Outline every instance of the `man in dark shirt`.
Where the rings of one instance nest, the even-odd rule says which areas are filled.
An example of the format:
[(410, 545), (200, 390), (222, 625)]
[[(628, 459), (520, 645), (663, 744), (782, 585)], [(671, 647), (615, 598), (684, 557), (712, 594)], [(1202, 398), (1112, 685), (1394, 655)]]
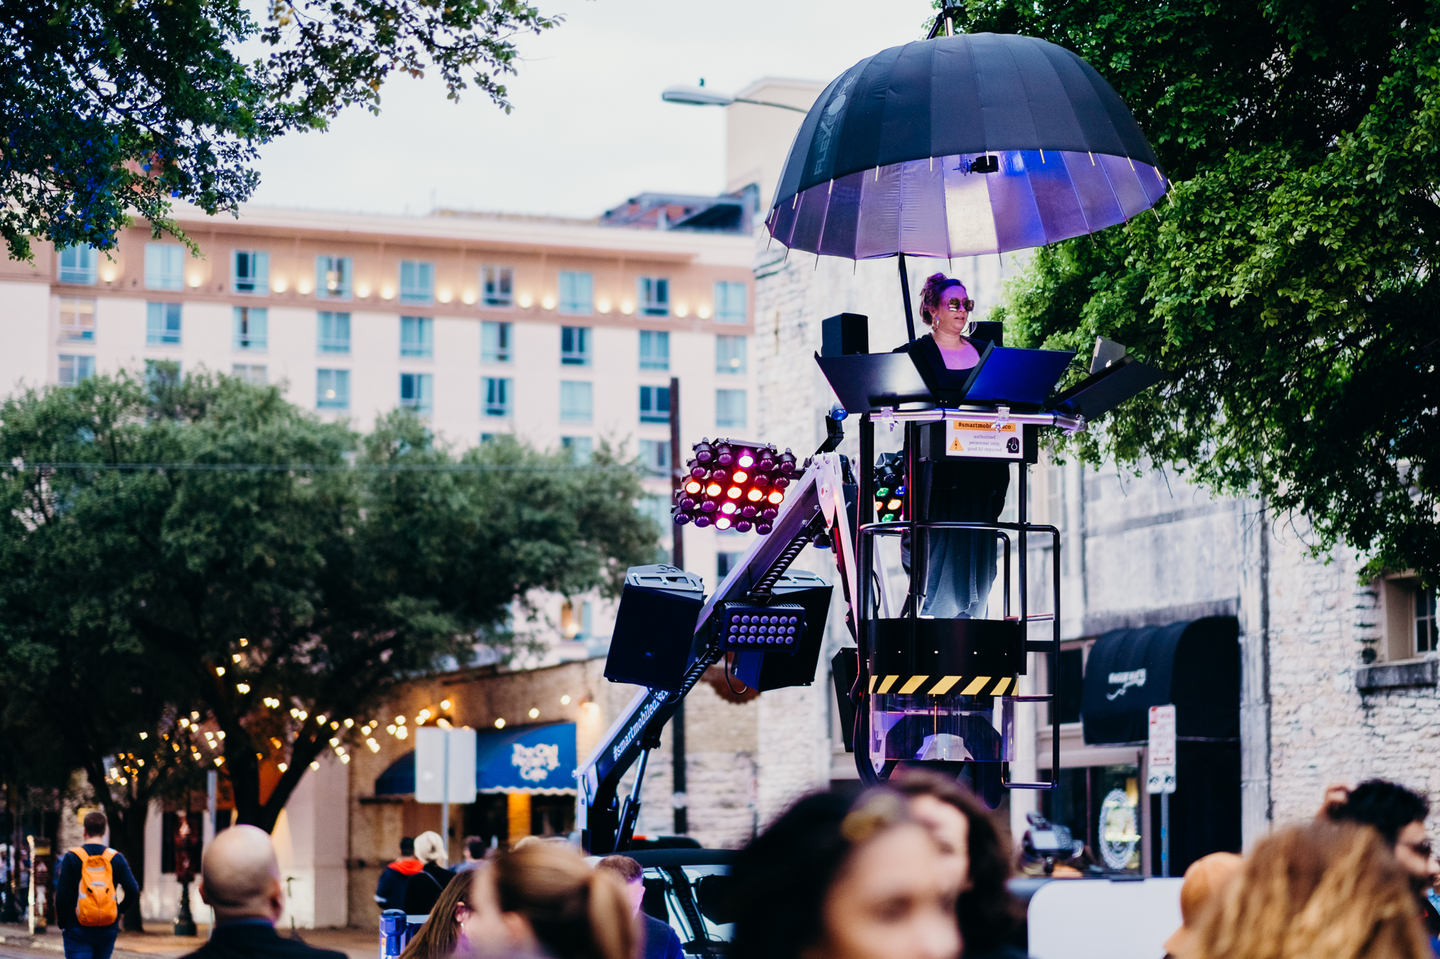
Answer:
[(623, 881), (631, 895), (635, 914), (641, 918), (643, 941), (643, 959), (683, 959), (684, 955), (679, 937), (670, 925), (641, 911), (645, 891), (642, 867), (634, 858), (621, 855), (611, 855), (600, 860), (596, 868), (611, 871)]
[(405, 894), (409, 879), (421, 871), (424, 865), (415, 855), (415, 839), (407, 836), (400, 840), (400, 858), (390, 863), (381, 873), (375, 894), (375, 900), (382, 912), (389, 909), (404, 909)]
[[(86, 926), (79, 923), (76, 913), (82, 875), (82, 860), (74, 851), (67, 851), (60, 863), (56, 881), (56, 922), (62, 930), (65, 959), (110, 959), (118, 936), (120, 911), (138, 901), (139, 888), (124, 856), (116, 852), (110, 861), (117, 902), (116, 921), (102, 926)], [(84, 839), (83, 850), (92, 856), (104, 854), (107, 848), (104, 838), (108, 825), (105, 815), (97, 810), (85, 815), (83, 822)]]
[(269, 835), (254, 826), (238, 825), (219, 832), (204, 853), (199, 891), (202, 899), (215, 911), (215, 924), (208, 942), (184, 959), (349, 959), (344, 953), (313, 948), (297, 940), (281, 937), (273, 927), (284, 911), (284, 895), (277, 862)]

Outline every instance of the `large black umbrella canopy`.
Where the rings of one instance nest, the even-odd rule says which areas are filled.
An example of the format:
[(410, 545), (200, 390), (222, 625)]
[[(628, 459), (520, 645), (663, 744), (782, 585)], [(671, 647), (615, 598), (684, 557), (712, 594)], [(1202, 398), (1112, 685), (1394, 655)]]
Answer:
[(767, 223), (772, 236), (793, 249), (858, 259), (903, 254), (944, 257), (1035, 247), (1102, 229), (1143, 213), (1163, 196), (1167, 185), (1155, 156), (1122, 99), (1090, 65), (1070, 51), (1038, 38), (999, 34), (969, 34), (919, 41), (888, 49), (856, 64), (828, 86), (804, 119), (785, 165)]

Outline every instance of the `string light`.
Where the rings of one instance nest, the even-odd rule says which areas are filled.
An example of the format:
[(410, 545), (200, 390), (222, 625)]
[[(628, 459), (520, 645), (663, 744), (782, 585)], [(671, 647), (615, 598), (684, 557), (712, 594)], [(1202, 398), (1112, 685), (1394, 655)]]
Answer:
[(222, 677), (225, 675), (226, 671), (225, 667), (216, 667), (215, 670), (217, 677)]
[(571, 701), (571, 696), (567, 694), (561, 696), (560, 701), (562, 705), (569, 705)]
[(441, 708), (447, 711), (451, 709), (452, 705), (451, 701), (448, 699), (446, 699), (441, 701)]
[(278, 770), (283, 773), (287, 771), (288, 767), (286, 763), (282, 762), (277, 765)]
[(494, 727), (498, 729), (502, 729), (506, 726), (506, 721), (502, 718), (497, 718), (494, 722)]
[(528, 713), (528, 714), (531, 719), (535, 719), (539, 716), (539, 712), (538, 708), (531, 708)]
[(249, 693), (251, 687), (246, 683), (238, 683), (236, 687), (237, 691), (243, 695)]

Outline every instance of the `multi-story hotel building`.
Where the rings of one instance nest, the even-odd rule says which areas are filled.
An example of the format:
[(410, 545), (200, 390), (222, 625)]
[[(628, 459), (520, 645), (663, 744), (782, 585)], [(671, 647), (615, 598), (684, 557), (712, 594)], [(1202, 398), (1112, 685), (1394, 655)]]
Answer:
[[(662, 524), (661, 548), (668, 546), (670, 380), (680, 378), (682, 437), (687, 445), (706, 435), (747, 436), (754, 423), (751, 360), (753, 248), (746, 195), (703, 198), (642, 195), (594, 220), (454, 213), (404, 217), (247, 208), (235, 220), (181, 208), (176, 220), (200, 250), (197, 257), (173, 237), (154, 238), (144, 223), (122, 233), (114, 250), (36, 248), (35, 261), (0, 264), (0, 387), (3, 392), (172, 361), (185, 373), (202, 368), (280, 385), (290, 400), (328, 418), (348, 418), (363, 430), (389, 409), (412, 406), (444, 439), (463, 447), (507, 431), (540, 449), (569, 449), (581, 461), (603, 440), (643, 459), (649, 470), (645, 506)], [(744, 548), (738, 536), (729, 550), (713, 530), (689, 531), (687, 565), (706, 577), (725, 571), (729, 555)], [(608, 635), (608, 610), (579, 603), (557, 611), (551, 622), (569, 640)]]

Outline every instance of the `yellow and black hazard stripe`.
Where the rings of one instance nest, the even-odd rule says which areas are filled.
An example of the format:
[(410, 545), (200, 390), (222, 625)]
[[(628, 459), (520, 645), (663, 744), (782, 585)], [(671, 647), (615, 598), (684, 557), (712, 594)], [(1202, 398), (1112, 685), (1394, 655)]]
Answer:
[(997, 677), (980, 675), (968, 677), (956, 675), (939, 676), (923, 675), (871, 675), (869, 682), (869, 692), (882, 694), (891, 693), (906, 695), (912, 694), (937, 696), (946, 694), (999, 696), (1009, 692), (1014, 693), (1017, 680), (1013, 676)]

